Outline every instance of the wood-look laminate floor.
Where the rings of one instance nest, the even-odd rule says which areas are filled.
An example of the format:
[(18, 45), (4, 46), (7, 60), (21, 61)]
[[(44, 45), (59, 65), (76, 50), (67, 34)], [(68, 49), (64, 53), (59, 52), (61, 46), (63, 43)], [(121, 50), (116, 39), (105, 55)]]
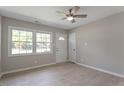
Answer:
[(40, 85), (45, 86), (97, 86), (102, 85), (100, 86), (110, 85), (114, 86), (117, 85), (124, 85), (124, 78), (121, 78), (111, 75), (101, 72), (91, 69), (87, 68), (71, 63), (67, 62), (69, 63), (61, 63), (49, 66), (39, 68), (31, 70), (25, 71), (20, 72), (11, 74), (4, 75), (0, 81), (0, 85), (3, 86), (42, 86)]

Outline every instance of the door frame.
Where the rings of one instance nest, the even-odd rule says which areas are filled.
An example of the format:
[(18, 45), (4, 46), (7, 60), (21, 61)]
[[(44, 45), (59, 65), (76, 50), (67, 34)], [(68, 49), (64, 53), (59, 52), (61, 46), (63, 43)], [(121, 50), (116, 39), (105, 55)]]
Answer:
[[(56, 32), (58, 33), (55, 33), (55, 47), (56, 45), (55, 50), (56, 62), (57, 63), (66, 62), (67, 60), (67, 55), (68, 57), (67, 53), (68, 54), (67, 50), (68, 51), (67, 45), (68, 47), (67, 43), (68, 39), (67, 37), (67, 33), (60, 32)], [(57, 59), (57, 51), (59, 51), (59, 49), (57, 47), (57, 38), (58, 40), (57, 36), (58, 38), (57, 34), (58, 34), (62, 35), (61, 34), (65, 35), (66, 40), (65, 38), (66, 42), (65, 40), (66, 44), (66, 48), (65, 51), (66, 49), (65, 53), (66, 52), (65, 56), (66, 54), (65, 60), (59, 61)]]
[[(77, 52), (76, 51), (77, 51), (76, 46), (76, 32), (72, 31), (74, 32), (69, 32), (69, 36), (68, 40), (69, 52), (68, 50), (69, 54), (68, 52), (69, 56), (69, 61), (74, 62), (75, 63), (77, 59), (76, 60), (77, 56)], [(70, 42), (70, 35), (73, 34), (74, 34), (74, 42), (75, 40), (74, 45), (75, 49), (75, 55), (74, 53), (75, 56), (73, 60), (71, 57), (73, 55), (69, 55), (73, 53), (71, 49), (70, 51), (71, 47)]]

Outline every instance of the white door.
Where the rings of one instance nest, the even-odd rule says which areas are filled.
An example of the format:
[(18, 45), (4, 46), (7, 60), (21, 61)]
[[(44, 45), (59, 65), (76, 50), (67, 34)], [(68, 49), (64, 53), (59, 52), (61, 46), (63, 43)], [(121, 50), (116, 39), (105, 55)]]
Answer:
[(69, 60), (73, 62), (76, 62), (76, 36), (75, 32), (70, 32), (69, 35)]
[(65, 33), (56, 33), (56, 62), (63, 62), (67, 61), (67, 34)]

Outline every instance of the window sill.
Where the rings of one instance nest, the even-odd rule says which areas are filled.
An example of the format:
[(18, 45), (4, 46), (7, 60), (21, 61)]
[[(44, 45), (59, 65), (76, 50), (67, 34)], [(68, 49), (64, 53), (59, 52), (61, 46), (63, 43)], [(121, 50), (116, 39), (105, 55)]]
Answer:
[(50, 55), (54, 53), (52, 52), (48, 52), (50, 53), (38, 53), (26, 54), (17, 54), (11, 55), (11, 54), (7, 56), (10, 57), (16, 57), (21, 56), (19, 57), (23, 56), (21, 57), (26, 56), (35, 56), (46, 55)]

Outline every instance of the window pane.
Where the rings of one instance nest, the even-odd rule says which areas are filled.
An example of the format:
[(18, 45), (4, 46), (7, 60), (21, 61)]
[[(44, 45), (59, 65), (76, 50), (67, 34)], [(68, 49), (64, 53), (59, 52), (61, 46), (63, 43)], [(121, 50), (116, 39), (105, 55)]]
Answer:
[(20, 36), (20, 41), (26, 41), (26, 37)]
[(20, 36), (25, 37), (26, 37), (26, 31), (18, 31), (20, 32)]
[(42, 42), (42, 41), (41, 37), (37, 37), (36, 42)]
[(19, 31), (17, 30), (12, 30), (12, 36), (19, 36)]
[(51, 50), (50, 43), (37, 43), (37, 48), (36, 46), (37, 52), (36, 50), (37, 53), (44, 52), (50, 52)]
[(19, 41), (19, 36), (13, 36), (12, 39), (12, 41)]
[(36, 43), (36, 52), (39, 53), (41, 52), (42, 44), (43, 43)]
[(33, 44), (31, 43), (27, 43), (26, 49), (27, 47), (27, 53), (32, 53), (33, 51), (32, 52), (33, 48)]
[(45, 36), (42, 40), (43, 42), (47, 42), (47, 38)]
[(46, 42), (50, 42), (50, 37), (49, 39), (48, 37)]
[(65, 40), (63, 36), (62, 38), (61, 35), (58, 40)]
[(27, 37), (32, 37), (32, 32), (27, 32), (27, 36), (26, 34)]
[(47, 39), (46, 34), (43, 34), (42, 37), (43, 42), (47, 42)]
[(26, 53), (26, 47), (27, 49), (26, 45), (27, 46), (26, 42), (20, 42), (20, 53), (23, 54), (21, 53)]
[(47, 47), (47, 44), (46, 43), (42, 43), (43, 47)]
[(12, 42), (12, 54), (19, 54), (20, 44), (19, 42)]
[(51, 34), (41, 33), (37, 33), (37, 42), (50, 42), (50, 38), (51, 40), (50, 35)]
[(47, 38), (50, 38), (50, 34), (46, 34)]
[(32, 42), (32, 37), (27, 37), (27, 39), (25, 39), (29, 42)]
[(37, 33), (36, 35), (38, 36), (35, 37), (40, 37), (41, 39), (41, 33)]

